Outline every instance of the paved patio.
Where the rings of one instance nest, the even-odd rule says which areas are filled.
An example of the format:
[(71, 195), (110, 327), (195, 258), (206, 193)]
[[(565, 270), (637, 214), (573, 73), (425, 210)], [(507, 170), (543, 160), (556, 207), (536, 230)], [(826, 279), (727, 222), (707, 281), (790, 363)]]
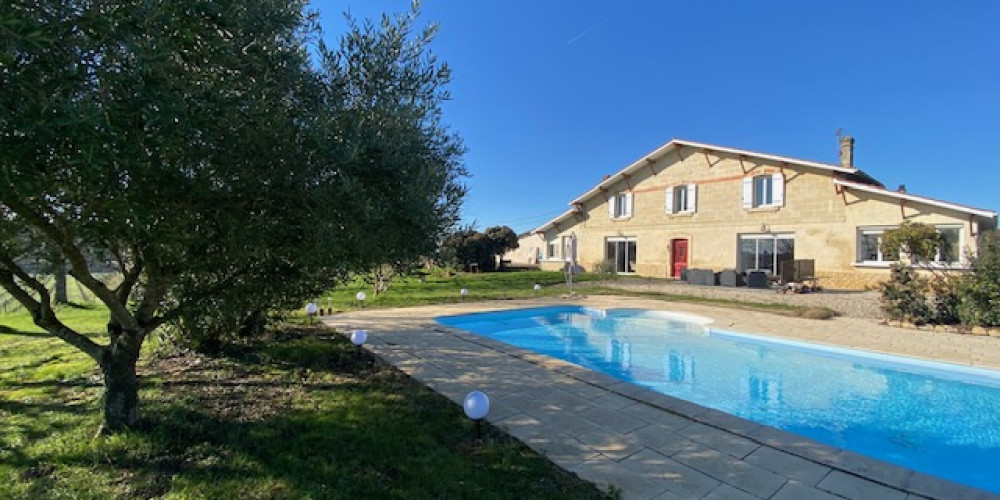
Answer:
[(564, 468), (591, 482), (619, 487), (625, 499), (923, 499), (1000, 499), (997, 495), (929, 476), (645, 389), (572, 364), (437, 324), (432, 318), (441, 315), (570, 303), (602, 308), (636, 307), (687, 312), (712, 318), (718, 328), (1000, 369), (1000, 339), (890, 328), (859, 318), (836, 318), (825, 321), (783, 317), (771, 314), (632, 298), (601, 296), (572, 300), (546, 299), (468, 303), (400, 309), (359, 311), (326, 318), (326, 323), (343, 331), (362, 327), (370, 332), (367, 348), (459, 405), (468, 392), (479, 389), (491, 396), (491, 410), (487, 419)]

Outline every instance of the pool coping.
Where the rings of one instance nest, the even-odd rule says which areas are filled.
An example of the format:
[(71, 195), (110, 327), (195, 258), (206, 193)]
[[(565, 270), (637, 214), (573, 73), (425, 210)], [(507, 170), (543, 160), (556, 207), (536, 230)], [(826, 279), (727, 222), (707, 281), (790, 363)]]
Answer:
[[(438, 312), (427, 315), (423, 310), (436, 308), (422, 307), (392, 310), (398, 312), (411, 312), (411, 326), (450, 336), (466, 344), (496, 352), (587, 385), (710, 428), (836, 471), (889, 488), (901, 494), (900, 498), (928, 498), (944, 500), (983, 499), (1000, 498), (997, 494), (913, 470), (819, 442), (815, 440), (650, 390), (628, 382), (555, 358), (491, 339), (454, 327), (435, 322), (434, 317), (444, 315)], [(526, 302), (480, 303), (482, 307), (470, 312), (497, 311), (517, 308), (580, 303), (539, 301)], [(335, 326), (366, 313), (354, 312), (327, 321)], [(388, 362), (395, 364), (378, 346), (378, 341), (367, 347)], [(858, 489), (857, 495), (847, 494), (847, 498), (875, 498)], [(586, 471), (573, 470), (586, 479), (601, 482), (601, 477), (587, 477)], [(844, 498), (845, 492), (812, 490), (819, 495), (834, 493)], [(770, 495), (755, 498), (779, 498), (779, 491)], [(626, 497), (646, 498), (640, 495), (634, 496), (625, 491)], [(673, 308), (674, 304), (661, 304), (661, 308)], [(502, 424), (502, 419), (487, 419)], [(473, 304), (463, 304), (465, 309)]]

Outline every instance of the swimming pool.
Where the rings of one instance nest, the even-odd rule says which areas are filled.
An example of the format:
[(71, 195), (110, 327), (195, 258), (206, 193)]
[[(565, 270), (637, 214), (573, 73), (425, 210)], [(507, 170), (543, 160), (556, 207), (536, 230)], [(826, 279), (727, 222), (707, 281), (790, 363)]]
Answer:
[(712, 329), (704, 318), (635, 309), (599, 310), (572, 305), (439, 317), (438, 322), (564, 360), (673, 396), (919, 471), (1000, 493), (1000, 476), (996, 468), (1000, 461), (1000, 372), (775, 339)]

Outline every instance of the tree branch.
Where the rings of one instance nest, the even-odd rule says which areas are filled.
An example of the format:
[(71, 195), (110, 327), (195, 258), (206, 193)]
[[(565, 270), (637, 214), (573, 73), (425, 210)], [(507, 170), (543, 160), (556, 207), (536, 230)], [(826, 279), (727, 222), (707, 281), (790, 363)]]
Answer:
[(18, 266), (11, 267), (12, 262), (6, 254), (0, 254), (0, 285), (6, 290), (31, 313), (34, 323), (50, 333), (82, 351), (100, 364), (103, 358), (104, 348), (83, 335), (75, 331), (59, 321), (51, 307), (48, 298), (48, 291), (42, 288), (45, 292), (40, 301), (36, 300), (16, 282), (15, 277), (29, 283), (23, 276), (27, 276), (29, 280), (41, 284), (29, 276)]
[(120, 255), (116, 254), (116, 257), (119, 261), (119, 265), (124, 277), (122, 282), (114, 291), (119, 300), (123, 304), (127, 304), (128, 298), (131, 293), (138, 282), (143, 270), (143, 261), (138, 257), (138, 253), (133, 250), (133, 265), (130, 269), (126, 269), (125, 261)]
[(91, 274), (87, 266), (86, 258), (80, 250), (74, 243), (70, 235), (62, 231), (42, 215), (34, 211), (26, 205), (16, 200), (4, 200), (3, 203), (29, 223), (43, 232), (59, 247), (70, 264), (71, 270), (70, 274), (105, 303), (110, 310), (112, 318), (127, 330), (138, 330), (139, 326), (136, 320), (129, 312), (125, 304), (119, 302), (115, 293), (110, 290), (106, 285)]

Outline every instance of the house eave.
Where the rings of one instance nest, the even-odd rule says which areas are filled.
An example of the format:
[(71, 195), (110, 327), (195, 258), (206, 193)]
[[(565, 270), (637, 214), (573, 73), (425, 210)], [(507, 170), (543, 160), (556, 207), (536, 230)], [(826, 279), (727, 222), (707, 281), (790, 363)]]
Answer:
[(890, 197), (894, 198), (952, 210), (991, 219), (997, 219), (997, 212), (992, 210), (982, 209), (926, 197), (913, 194), (894, 191), (866, 184), (857, 183), (835, 178), (833, 181), (835, 185), (866, 192)]
[(813, 168), (840, 173), (868, 176), (856, 168), (824, 163), (777, 155), (762, 153), (754, 151), (678, 139), (673, 139), (622, 169), (572, 201), (571, 204), (579, 204), (606, 190), (610, 186), (643, 167), (650, 161), (654, 161), (667, 154), (677, 149), (685, 147), (725, 153), (738, 156), (751, 157), (791, 165)]

